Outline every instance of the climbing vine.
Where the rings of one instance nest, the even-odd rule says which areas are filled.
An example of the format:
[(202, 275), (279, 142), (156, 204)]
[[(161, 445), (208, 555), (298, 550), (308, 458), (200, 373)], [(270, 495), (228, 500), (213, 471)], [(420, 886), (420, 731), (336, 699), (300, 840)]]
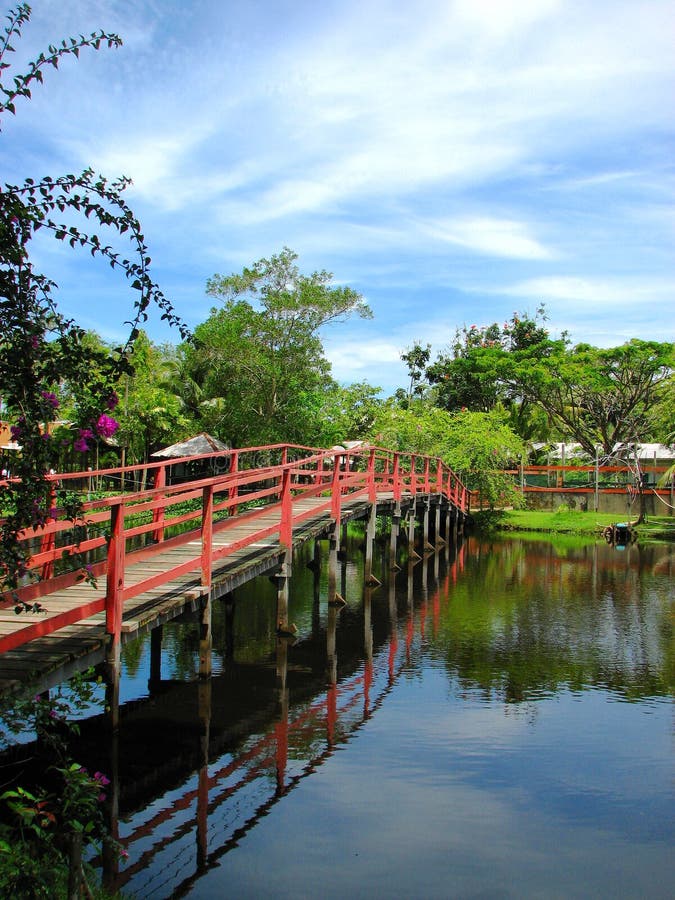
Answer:
[[(77, 418), (72, 427), (73, 449), (84, 454), (100, 439), (110, 439), (118, 428), (113, 412), (118, 399), (113, 387), (120, 376), (130, 371), (129, 353), (151, 306), (158, 307), (162, 319), (177, 327), (184, 339), (188, 331), (150, 275), (149, 251), (139, 222), (123, 196), (131, 181), (125, 177), (110, 181), (88, 168), (78, 175), (26, 179), (21, 183), (0, 186), (0, 319), (3, 325), (0, 335), (0, 393), (5, 414), (12, 423), (11, 437), (21, 451), (3, 455), (0, 483), (0, 590), (12, 589), (27, 573), (26, 552), (18, 536), (27, 529), (38, 529), (58, 513), (47, 474), (53, 456), (49, 425), (58, 418), (60, 392), (66, 382), (79, 384)], [(38, 231), (48, 232), (57, 240), (101, 259), (125, 276), (135, 298), (126, 341), (112, 352), (84, 340), (85, 331), (59, 311), (55, 296), (57, 284), (34, 268), (30, 256), (30, 242)], [(102, 31), (63, 40), (38, 56), (25, 71), (13, 76), (8, 58), (30, 17), (30, 6), (22, 4), (9, 12), (0, 43), (0, 129), (6, 114), (16, 114), (17, 101), (30, 99), (33, 86), (43, 83), (44, 72), (68, 56), (78, 57), (81, 49), (118, 48), (122, 42), (119, 36)], [(128, 254), (121, 253), (99, 235), (121, 236), (131, 245)]]

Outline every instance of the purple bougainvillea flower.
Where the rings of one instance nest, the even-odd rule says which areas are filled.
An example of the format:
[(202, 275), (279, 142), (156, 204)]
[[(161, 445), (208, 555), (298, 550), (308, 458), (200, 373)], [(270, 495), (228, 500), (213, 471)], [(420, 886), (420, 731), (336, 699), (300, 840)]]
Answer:
[(102, 413), (96, 423), (96, 431), (101, 437), (106, 438), (112, 437), (119, 427), (119, 423), (111, 417)]
[(42, 398), (54, 409), (56, 409), (59, 407), (59, 403), (58, 399), (54, 393), (46, 391), (42, 391), (41, 394)]
[(88, 428), (79, 430), (78, 436), (74, 442), (73, 446), (76, 451), (84, 453), (90, 449), (88, 442), (94, 439), (94, 434), (92, 430)]

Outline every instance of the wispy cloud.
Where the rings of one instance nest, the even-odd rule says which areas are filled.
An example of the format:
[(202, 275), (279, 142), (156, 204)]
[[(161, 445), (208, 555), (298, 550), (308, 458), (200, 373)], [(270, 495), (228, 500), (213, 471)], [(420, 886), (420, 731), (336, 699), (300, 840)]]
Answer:
[(594, 304), (604, 306), (627, 305), (637, 304), (656, 300), (664, 303), (664, 308), (669, 305), (675, 293), (675, 278), (650, 278), (630, 277), (601, 279), (569, 276), (547, 276), (540, 278), (530, 279), (497, 289), (500, 293), (543, 300), (562, 300), (583, 305)]
[(551, 259), (556, 255), (529, 234), (529, 227), (521, 222), (483, 217), (440, 221), (425, 226), (425, 230), (429, 236), (440, 241), (466, 248), (481, 253), (501, 257), (535, 260)]

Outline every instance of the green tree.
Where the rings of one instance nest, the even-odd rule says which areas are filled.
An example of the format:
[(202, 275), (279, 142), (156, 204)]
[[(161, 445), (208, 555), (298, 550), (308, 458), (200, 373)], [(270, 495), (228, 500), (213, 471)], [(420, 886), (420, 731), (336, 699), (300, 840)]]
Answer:
[(361, 296), (351, 288), (331, 285), (332, 275), (324, 270), (303, 276), (295, 263), (297, 255), (285, 247), (280, 254), (260, 260), (240, 273), (227, 276), (216, 275), (207, 282), (207, 293), (224, 301), (224, 307), (213, 308), (207, 321), (195, 329), (194, 343), (184, 348), (186, 375), (204, 391), (200, 407), (202, 419), (219, 436), (239, 446), (281, 441), (310, 442), (313, 417), (308, 412), (331, 385), (330, 366), (325, 356), (321, 339), (322, 328), (355, 314), (369, 318), (371, 311)]
[(467, 410), (479, 412), (488, 412), (500, 406), (508, 411), (510, 424), (522, 437), (530, 439), (547, 437), (548, 428), (547, 418), (537, 414), (537, 409), (529, 397), (524, 396), (519, 384), (509, 377), (509, 360), (525, 355), (531, 364), (544, 360), (556, 345), (550, 340), (545, 324), (545, 311), (542, 305), (533, 316), (528, 313), (514, 313), (511, 319), (501, 325), (496, 323), (486, 326), (471, 325), (458, 328), (449, 351), (440, 353), (437, 358), (426, 370), (426, 376), (435, 389), (436, 402), (442, 407), (451, 411)]
[(144, 330), (139, 332), (130, 359), (132, 373), (123, 377), (118, 387), (120, 399), (117, 415), (120, 427), (116, 437), (125, 454), (126, 462), (133, 463), (146, 461), (153, 452), (168, 444), (187, 437), (191, 429), (191, 422), (180, 396), (173, 389), (170, 376), (176, 350), (168, 345), (158, 346), (151, 342)]
[(469, 488), (480, 491), (482, 498), (492, 506), (498, 503), (520, 505), (522, 497), (514, 488), (513, 479), (502, 471), (517, 464), (525, 452), (525, 445), (507, 424), (505, 412), (498, 410), (487, 412), (463, 411), (452, 413), (421, 401), (414, 402), (410, 408), (403, 408), (391, 400), (381, 408), (371, 429), (370, 439), (378, 445), (397, 450), (439, 457), (457, 473)]
[(408, 369), (409, 381), (407, 392), (400, 389), (396, 394), (397, 398), (405, 405), (409, 405), (414, 398), (421, 398), (428, 386), (423, 383), (426, 378), (426, 370), (431, 354), (431, 346), (428, 342), (424, 347), (418, 342), (401, 354), (401, 360), (406, 363)]
[(514, 468), (526, 454), (525, 444), (508, 424), (506, 412), (496, 409), (489, 412), (462, 411), (453, 415), (448, 427), (446, 460), (472, 490), (479, 490), (482, 499), (492, 507), (496, 505), (522, 506), (522, 495), (516, 490), (512, 477), (504, 473), (505, 469)]
[(503, 375), (526, 400), (539, 405), (560, 430), (577, 442), (593, 457), (598, 444), (605, 454), (611, 454), (616, 443), (631, 443), (649, 438), (653, 427), (652, 416), (654, 408), (665, 399), (672, 376), (675, 360), (673, 344), (634, 339), (620, 346), (606, 349), (596, 348), (586, 344), (569, 347), (560, 342), (553, 344), (549, 355), (533, 360), (526, 351), (514, 355), (502, 369)]
[(448, 449), (447, 436), (452, 417), (447, 411), (421, 400), (415, 401), (409, 406), (402, 406), (394, 399), (390, 399), (379, 408), (370, 429), (369, 438), (375, 444), (393, 450), (439, 457), (447, 461)]
[(384, 401), (377, 396), (381, 393), (381, 388), (370, 385), (366, 380), (345, 386), (335, 384), (323, 395), (323, 401), (318, 410), (318, 443), (322, 446), (329, 446), (346, 441), (363, 439), (368, 435)]

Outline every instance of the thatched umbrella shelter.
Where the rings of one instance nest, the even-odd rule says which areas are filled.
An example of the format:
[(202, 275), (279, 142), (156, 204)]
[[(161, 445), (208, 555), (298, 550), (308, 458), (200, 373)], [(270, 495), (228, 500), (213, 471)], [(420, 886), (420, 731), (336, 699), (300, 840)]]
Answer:
[[(213, 455), (232, 448), (228, 445), (206, 433), (201, 433), (183, 441), (179, 442), (153, 453), (151, 458), (159, 460), (164, 459), (183, 459), (187, 457), (202, 457), (192, 462), (183, 462), (171, 467), (170, 477), (167, 481), (174, 484), (182, 481), (224, 473), (228, 471), (230, 463), (229, 455), (213, 457)], [(211, 454), (211, 458), (202, 458)]]

